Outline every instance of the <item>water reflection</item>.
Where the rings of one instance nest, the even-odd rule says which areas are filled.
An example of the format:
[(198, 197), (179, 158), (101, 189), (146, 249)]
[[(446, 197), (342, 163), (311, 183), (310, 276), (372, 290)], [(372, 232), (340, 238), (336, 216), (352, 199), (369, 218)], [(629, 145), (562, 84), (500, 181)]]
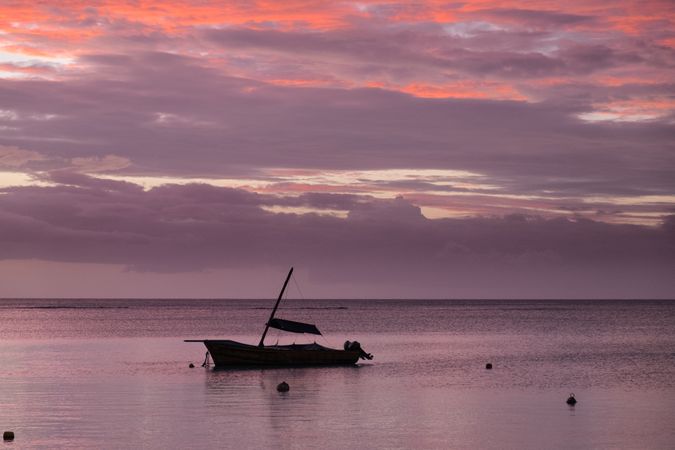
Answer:
[[(355, 412), (369, 409), (364, 403), (369, 400), (360, 393), (361, 378), (366, 367), (349, 367), (255, 369), (245, 370), (208, 370), (205, 379), (205, 397), (208, 414), (216, 416), (228, 411), (236, 413), (224, 417), (223, 425), (242, 427), (242, 417), (246, 420), (245, 428), (251, 431), (263, 445), (272, 444), (290, 447), (311, 437), (327, 427), (350, 428), (349, 419)], [(290, 392), (281, 393), (276, 390), (276, 385), (285, 380), (290, 386)]]

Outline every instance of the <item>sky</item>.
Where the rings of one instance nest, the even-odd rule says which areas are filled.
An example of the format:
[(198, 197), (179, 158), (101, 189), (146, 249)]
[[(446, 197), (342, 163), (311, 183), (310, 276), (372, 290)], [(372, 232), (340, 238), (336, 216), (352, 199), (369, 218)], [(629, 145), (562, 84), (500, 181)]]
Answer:
[(675, 3), (668, 0), (468, 1), (464, 2), (322, 1), (247, 2), (110, 0), (0, 1), (0, 297), (147, 297), (274, 298), (290, 265), (295, 267), (301, 297), (346, 298), (675, 298)]

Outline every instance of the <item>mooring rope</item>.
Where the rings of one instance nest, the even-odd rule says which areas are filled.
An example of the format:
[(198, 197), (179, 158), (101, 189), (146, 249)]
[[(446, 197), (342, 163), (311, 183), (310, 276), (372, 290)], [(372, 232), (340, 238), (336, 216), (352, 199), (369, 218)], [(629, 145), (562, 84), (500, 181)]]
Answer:
[(304, 300), (305, 300), (304, 296), (296, 279), (295, 275), (292, 275), (292, 277), (294, 284), (296, 287), (303, 301)]

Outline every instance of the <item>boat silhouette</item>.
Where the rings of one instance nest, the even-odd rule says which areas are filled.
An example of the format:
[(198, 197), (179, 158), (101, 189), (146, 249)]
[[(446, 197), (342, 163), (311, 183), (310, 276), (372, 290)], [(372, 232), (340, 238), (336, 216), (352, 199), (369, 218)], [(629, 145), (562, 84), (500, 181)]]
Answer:
[(315, 342), (310, 344), (272, 345), (264, 345), (264, 341), (270, 327), (288, 332), (321, 335), (317, 327), (311, 324), (276, 318), (274, 317), (293, 272), (291, 267), (265, 328), (258, 345), (247, 344), (231, 340), (193, 339), (185, 340), (185, 342), (202, 342), (206, 347), (210, 356), (213, 360), (216, 368), (241, 367), (266, 367), (353, 365), (360, 359), (370, 360), (374, 357), (363, 350), (358, 342), (346, 341), (343, 349), (336, 349), (323, 346)]

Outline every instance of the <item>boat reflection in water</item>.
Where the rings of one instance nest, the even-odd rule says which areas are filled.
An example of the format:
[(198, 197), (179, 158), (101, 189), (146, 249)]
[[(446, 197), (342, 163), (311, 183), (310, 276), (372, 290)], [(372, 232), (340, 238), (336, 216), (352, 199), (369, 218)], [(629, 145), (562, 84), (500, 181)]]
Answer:
[(203, 342), (215, 364), (216, 368), (239, 367), (265, 367), (308, 366), (355, 365), (359, 359), (371, 360), (373, 356), (363, 350), (358, 342), (346, 341), (343, 350), (323, 346), (316, 343), (306, 344), (278, 345), (265, 346), (264, 341), (270, 327), (284, 331), (296, 333), (322, 335), (315, 325), (288, 320), (280, 319), (274, 317), (293, 272), (291, 267), (258, 345), (251, 345), (229, 340), (185, 340), (185, 342)]

